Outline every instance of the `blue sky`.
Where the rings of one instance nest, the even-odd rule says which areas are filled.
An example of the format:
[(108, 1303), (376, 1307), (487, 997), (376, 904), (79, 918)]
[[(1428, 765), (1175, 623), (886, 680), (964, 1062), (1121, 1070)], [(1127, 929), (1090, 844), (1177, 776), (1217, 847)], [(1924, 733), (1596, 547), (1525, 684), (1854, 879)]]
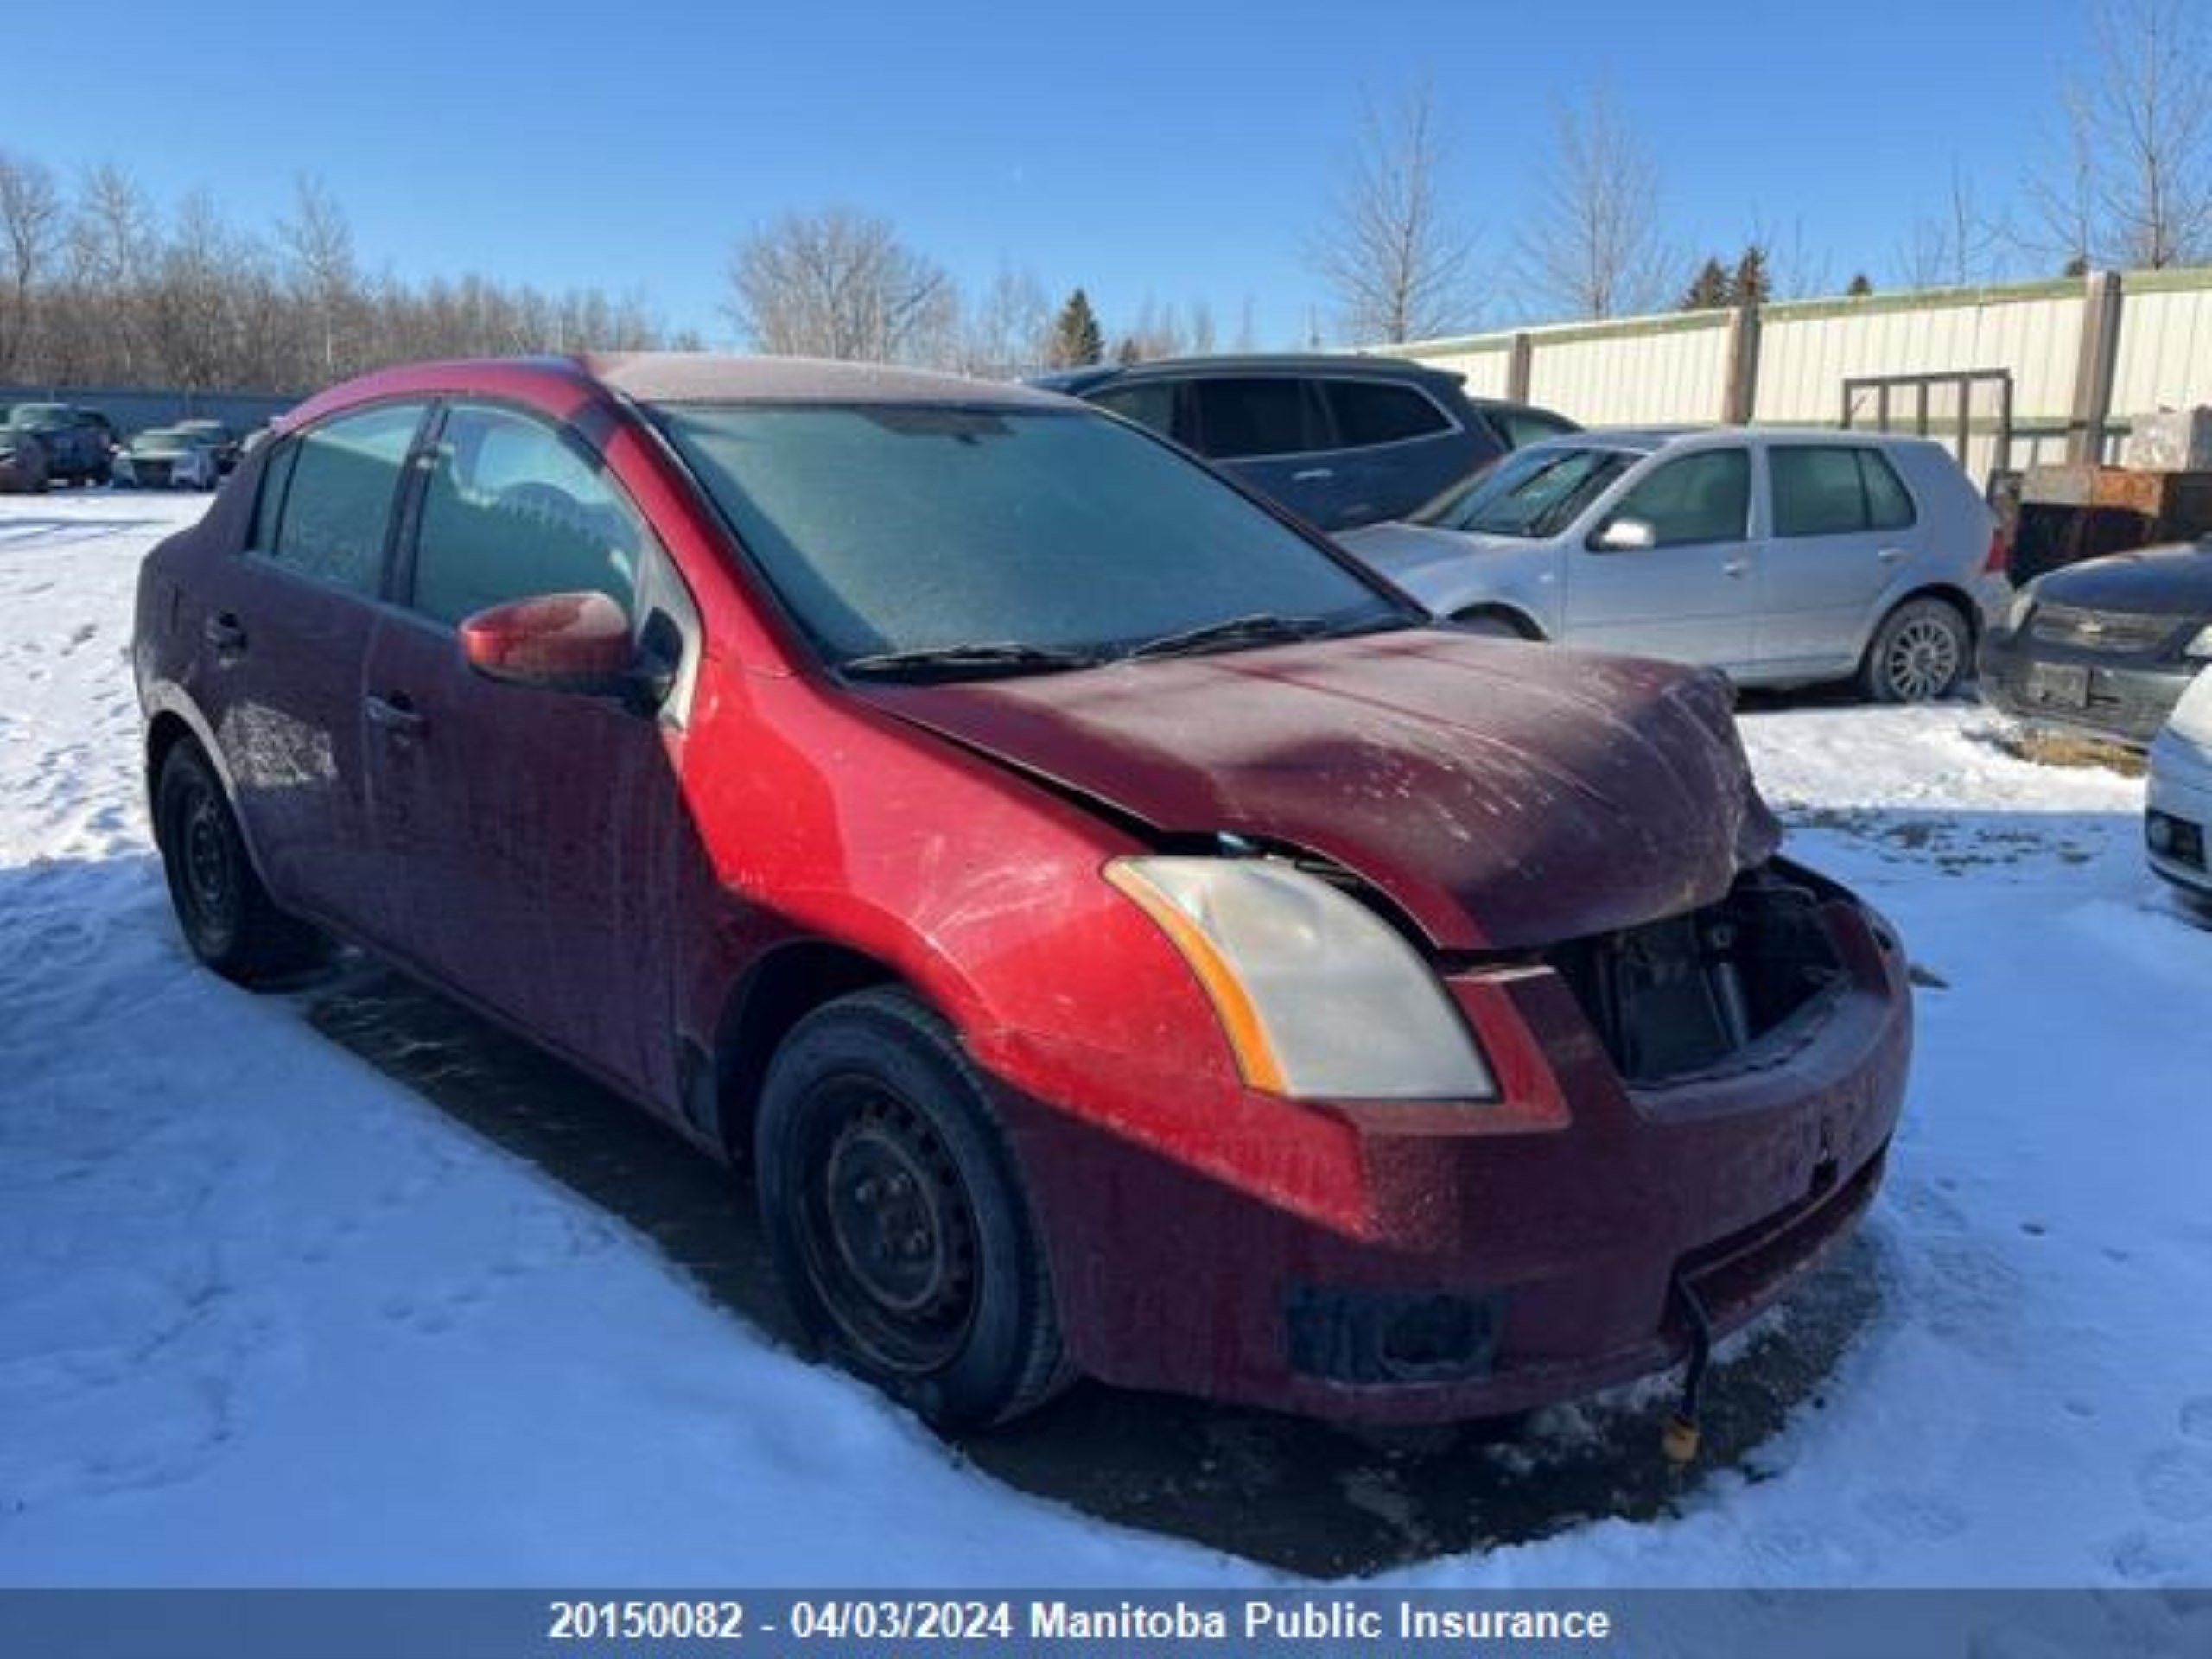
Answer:
[[(1458, 148), (1448, 187), (1501, 259), (1529, 201), (1556, 104), (1605, 80), (1657, 159), (1670, 239), (1686, 248), (1738, 247), (1758, 223), (1844, 283), (1858, 268), (1889, 280), (1915, 215), (1937, 213), (1955, 162), (1991, 205), (2015, 195), (2024, 168), (2051, 143), (2057, 79), (2087, 33), (2081, 2), (1620, 4), (1356, 3), (880, 4), (468, 3), (391, 0), (343, 8), (230, 0), (212, 8), (32, 5), (10, 9), (0, 67), (0, 146), (67, 172), (101, 159), (119, 162), (164, 202), (202, 186), (239, 222), (260, 229), (283, 213), (296, 172), (317, 175), (346, 207), (366, 263), (410, 278), (469, 269), (554, 288), (587, 282), (645, 293), (665, 319), (725, 340), (723, 268), (734, 238), (785, 208), (842, 202), (890, 217), (908, 241), (976, 287), (1004, 260), (1032, 269), (1053, 296), (1083, 283), (1114, 327), (1142, 303), (1211, 303), (1226, 341), (1249, 296), (1263, 345), (1294, 344), (1326, 298), (1300, 255), (1356, 133), (1362, 90), (1386, 99), (1428, 73)], [(1510, 321), (1524, 308), (1506, 294), (1484, 320)]]

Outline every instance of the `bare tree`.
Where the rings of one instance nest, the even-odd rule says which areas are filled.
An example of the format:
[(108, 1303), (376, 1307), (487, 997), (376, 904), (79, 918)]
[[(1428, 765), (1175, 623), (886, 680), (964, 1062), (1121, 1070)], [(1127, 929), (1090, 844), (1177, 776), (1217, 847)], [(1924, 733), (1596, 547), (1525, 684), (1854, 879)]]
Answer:
[(1148, 361), (1183, 355), (1189, 351), (1189, 340), (1174, 305), (1171, 302), (1163, 307), (1153, 294), (1146, 294), (1135, 321), (1121, 341), (1116, 355), (1122, 362)]
[(319, 180), (302, 174), (295, 178), (295, 210), (279, 226), (279, 238), (290, 260), (296, 288), (308, 311), (321, 372), (327, 380), (340, 378), (341, 336), (358, 332), (350, 327), (359, 299), (359, 285), (351, 229), (342, 210)]
[(1306, 243), (1306, 258), (1333, 296), (1338, 329), (1346, 340), (1384, 344), (1440, 336), (1471, 328), (1480, 315), (1473, 235), (1446, 199), (1444, 176), (1450, 149), (1440, 121), (1432, 85), (1423, 79), (1386, 111), (1364, 99), (1357, 145), (1328, 204), (1327, 219)]
[(2082, 270), (2097, 264), (2157, 269), (2212, 257), (2212, 48), (2209, 48), (2205, 14), (2195, 0), (2103, 0), (2091, 19), (2090, 47), (2062, 99), (2067, 130), (2045, 170), (2029, 181), (2027, 195), (2039, 224), (2032, 245)]
[(1188, 336), (1188, 349), (1194, 354), (1208, 356), (1217, 350), (1217, 327), (1211, 302), (1202, 297), (1192, 305)]
[(1581, 318), (1605, 318), (1659, 308), (1669, 296), (1672, 264), (1661, 232), (1659, 172), (1655, 161), (1624, 120), (1607, 88), (1599, 86), (1579, 105), (1563, 104), (1557, 109), (1556, 147), (1541, 174), (1539, 201), (1518, 246), (1521, 275), (1534, 299)]
[(768, 353), (887, 362), (940, 362), (949, 355), (958, 299), (944, 271), (900, 241), (888, 220), (848, 209), (835, 207), (786, 214), (741, 240), (730, 260), (728, 314), (759, 350)]
[(2015, 238), (2002, 217), (1986, 213), (1955, 157), (1951, 165), (1947, 192), (1937, 213), (1916, 216), (1899, 249), (1897, 270), (1900, 280), (1906, 288), (1969, 287), (1991, 280), (1999, 272), (2005, 248)]
[(62, 204), (50, 172), (40, 162), (0, 152), (0, 378), (9, 375), (23, 353), (32, 324), (34, 288), (57, 251), (62, 223)]
[(955, 366), (963, 372), (987, 378), (1009, 378), (1045, 365), (1052, 355), (1052, 309), (1035, 274), (1001, 261), (992, 282), (971, 306), (963, 307)]

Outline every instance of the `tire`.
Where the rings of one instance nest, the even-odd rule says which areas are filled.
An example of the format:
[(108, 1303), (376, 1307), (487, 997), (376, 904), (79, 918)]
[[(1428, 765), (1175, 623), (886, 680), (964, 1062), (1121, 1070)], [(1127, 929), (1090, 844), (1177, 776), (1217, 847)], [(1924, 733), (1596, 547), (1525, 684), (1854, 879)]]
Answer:
[(992, 1100), (992, 1090), (942, 1020), (903, 990), (875, 988), (836, 1000), (802, 1020), (775, 1053), (765, 1082), (755, 1132), (755, 1173), (761, 1215), (784, 1288), (804, 1328), (829, 1357), (944, 1430), (1007, 1421), (1039, 1406), (1069, 1379), (1043, 1245)]
[(1878, 628), (1858, 676), (1861, 690), (1870, 701), (1894, 704), (1932, 701), (1950, 693), (1966, 676), (1973, 659), (1973, 636), (1967, 620), (1956, 607), (1941, 598), (1923, 597), (1907, 601), (1892, 611)]
[(283, 912), (271, 899), (255, 870), (226, 794), (209, 760), (195, 741), (179, 741), (164, 757), (155, 791), (154, 828), (174, 908), (188, 948), (201, 963), (242, 985), (257, 986), (295, 976), (320, 958), (322, 941), (310, 926)]

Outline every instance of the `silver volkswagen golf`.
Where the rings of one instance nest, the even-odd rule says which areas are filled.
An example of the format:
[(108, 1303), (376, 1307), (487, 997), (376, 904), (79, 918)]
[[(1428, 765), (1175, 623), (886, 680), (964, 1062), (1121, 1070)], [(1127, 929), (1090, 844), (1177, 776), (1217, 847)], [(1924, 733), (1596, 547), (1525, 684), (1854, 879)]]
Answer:
[(1743, 684), (1795, 685), (1857, 677), (1868, 696), (1891, 702), (1942, 696), (1971, 670), (1977, 635), (2010, 601), (2005, 548), (1992, 513), (1947, 452), (1924, 439), (1833, 431), (1724, 428), (1696, 430), (1618, 430), (1580, 433), (1522, 449), (1431, 503), (1408, 521), (1344, 534), (1342, 543), (1441, 617), (1529, 638), (1716, 667)]

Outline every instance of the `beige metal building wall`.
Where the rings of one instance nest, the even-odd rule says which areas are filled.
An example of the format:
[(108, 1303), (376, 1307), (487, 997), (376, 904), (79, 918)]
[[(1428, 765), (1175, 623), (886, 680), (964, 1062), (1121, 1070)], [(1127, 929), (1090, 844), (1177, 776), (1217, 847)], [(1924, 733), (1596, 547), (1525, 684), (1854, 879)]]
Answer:
[[(2060, 283), (1771, 305), (1762, 312), (1754, 420), (1761, 423), (1832, 425), (1840, 421), (1843, 384), (1847, 378), (1905, 373), (2005, 370), (2013, 377), (2012, 466), (2063, 459), (2086, 307), (2082, 282)], [(1969, 404), (1967, 472), (1980, 480), (1995, 465), (1999, 406), (1993, 388), (1976, 392)], [(1952, 443), (1960, 414), (1955, 396), (1945, 389), (1935, 391), (1925, 412), (1930, 435)], [(1914, 399), (1892, 397), (1891, 425), (1916, 423), (1922, 413)], [(1872, 395), (1863, 393), (1853, 423), (1871, 425), (1876, 412)]]
[(2212, 272), (2190, 270), (2131, 273), (2124, 280), (2121, 320), (2115, 357), (2112, 404), (2113, 415), (2123, 421), (2136, 415), (2212, 401)]
[(1383, 347), (1387, 354), (1416, 356), (1422, 361), (1465, 376), (1465, 390), (1471, 396), (1503, 398), (1510, 397), (1510, 378), (1513, 338), (1510, 334), (1422, 344), (1419, 348)]
[[(1772, 304), (1758, 310), (1756, 350), (1736, 359), (1729, 312), (1677, 313), (1596, 324), (1560, 326), (1393, 346), (1380, 349), (1464, 372), (1476, 395), (1525, 397), (1589, 425), (1713, 423), (1726, 418), (1732, 370), (1755, 422), (1834, 426), (1840, 420), (1844, 380), (1866, 376), (2006, 370), (2013, 379), (2012, 466), (2064, 460), (2069, 428), (2101, 432), (2102, 454), (2113, 459), (2131, 418), (2154, 409), (2212, 402), (2212, 269)], [(1996, 398), (1978, 392), (1969, 413), (1967, 471), (1980, 481), (1995, 462)], [(1958, 410), (1939, 392), (1929, 406), (1930, 435), (1952, 440)], [(1893, 403), (1892, 424), (1910, 423), (1916, 410)], [(2116, 312), (2094, 297), (2117, 287)], [(2101, 382), (2107, 353), (2111, 373), (2108, 393)]]
[(1528, 401), (1560, 411), (1589, 425), (1662, 424), (1715, 421), (1724, 408), (1730, 320), (1725, 312), (1697, 312), (1624, 324), (1531, 331)]

